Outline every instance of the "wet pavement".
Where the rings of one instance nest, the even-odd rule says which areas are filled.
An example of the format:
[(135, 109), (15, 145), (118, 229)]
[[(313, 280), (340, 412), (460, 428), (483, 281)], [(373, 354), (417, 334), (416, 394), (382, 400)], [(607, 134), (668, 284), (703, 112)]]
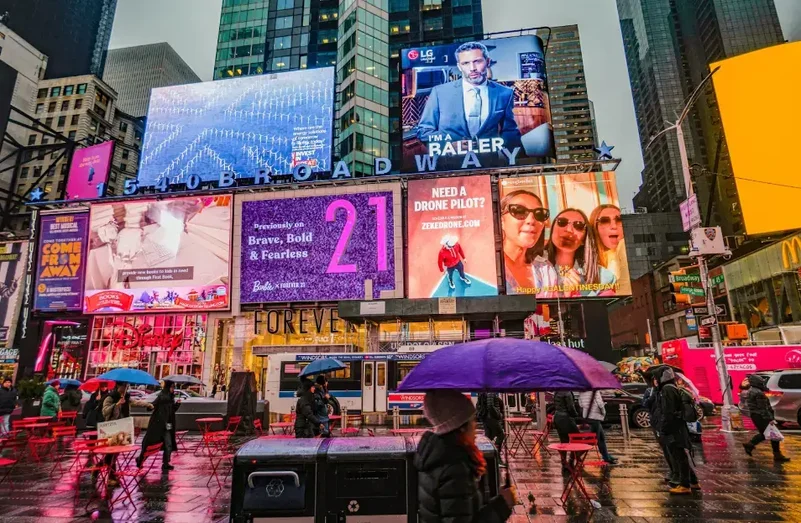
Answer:
[[(565, 481), (557, 453), (528, 459), (521, 453), (511, 460), (511, 472), (524, 501), (530, 491), (536, 498), (536, 515), (528, 515), (527, 507), (518, 506), (512, 523), (551, 521), (699, 522), (710, 523), (728, 521), (801, 521), (801, 430), (785, 430), (784, 450), (795, 461), (782, 465), (774, 465), (768, 442), (760, 445), (750, 459), (741, 446), (755, 432), (732, 434), (719, 432), (715, 417), (704, 426), (702, 442), (695, 445), (695, 460), (702, 491), (690, 496), (671, 496), (663, 479), (667, 469), (650, 431), (634, 430), (626, 442), (619, 429), (607, 431), (609, 450), (621, 460), (615, 467), (587, 466), (584, 476), (588, 491), (601, 505), (595, 510), (574, 494), (564, 507), (559, 500)], [(50, 478), (50, 468), (25, 463), (13, 472), (13, 487), (5, 482), (0, 487), (0, 522), (87, 522), (95, 510), (100, 521), (200, 523), (228, 521), (230, 487), (206, 486), (210, 471), (209, 458), (192, 455), (199, 438), (191, 435), (187, 437), (189, 451), (174, 454), (175, 470), (163, 475), (158, 463), (133, 491), (134, 503), (117, 503), (110, 514), (107, 501), (89, 501), (92, 485), (89, 474), (83, 474), (79, 481), (74, 472)], [(588, 461), (598, 459), (591, 451)], [(63, 462), (72, 463), (69, 453)], [(558, 441), (552, 432), (550, 442)]]

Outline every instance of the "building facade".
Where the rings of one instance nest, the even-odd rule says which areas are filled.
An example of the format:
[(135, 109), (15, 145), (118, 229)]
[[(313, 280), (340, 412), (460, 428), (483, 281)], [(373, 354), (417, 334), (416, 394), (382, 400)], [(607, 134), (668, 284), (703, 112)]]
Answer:
[(680, 214), (667, 212), (665, 213), (646, 213), (622, 214), (622, 219), (630, 276), (633, 281), (645, 274), (650, 272), (658, 265), (675, 256), (689, 253), (689, 235), (682, 231), (682, 226)]
[(108, 49), (116, 8), (117, 0), (0, 0), (0, 13), (9, 12), (8, 26), (48, 57), (48, 66), (45, 78), (57, 78), (91, 74), (102, 76), (106, 53)]
[(200, 82), (200, 78), (167, 42), (109, 50), (102, 79), (118, 93), (117, 108), (134, 117), (145, 117), (147, 113), (151, 90), (155, 88)]

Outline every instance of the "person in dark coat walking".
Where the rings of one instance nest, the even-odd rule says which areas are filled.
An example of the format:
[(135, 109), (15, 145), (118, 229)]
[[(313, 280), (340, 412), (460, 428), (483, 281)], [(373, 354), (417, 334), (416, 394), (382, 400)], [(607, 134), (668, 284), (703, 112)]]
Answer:
[(433, 426), (431, 431), (424, 434), (420, 440), (414, 460), (418, 473), (418, 519), (420, 523), (503, 523), (509, 518), (517, 501), (515, 488), (503, 488), (498, 496), (484, 503), (478, 482), (486, 472), (486, 463), (483, 455), (476, 445), (477, 424), (475, 419), (476, 411), (471, 400), (459, 392), (448, 390), (436, 390), (427, 393), (424, 402), (424, 415)]
[[(553, 422), (559, 437), (560, 443), (569, 443), (569, 434), (580, 433), (576, 421), (579, 417), (572, 392), (566, 391), (559, 391), (554, 394), (553, 400), (555, 409)], [(560, 451), (560, 455), (563, 473), (569, 472), (573, 465), (574, 461), (572, 454), (568, 465), (567, 452)]]
[(505, 439), (504, 420), (504, 407), (503, 402), (498, 394), (490, 392), (491, 393), (479, 393), (477, 403), (477, 419), (483, 424), (485, 436), (492, 441), (501, 453)]
[(17, 405), (18, 401), (18, 394), (16, 389), (12, 385), (11, 378), (5, 377), (0, 388), (0, 436), (7, 435), (10, 431), (10, 417)]
[(645, 392), (643, 396), (642, 405), (649, 410), (651, 428), (657, 441), (659, 444), (669, 468), (669, 474), (665, 477), (665, 481), (673, 487), (680, 483), (680, 478), (663, 436), (661, 435), (664, 422), (662, 411), (662, 400), (659, 388), (659, 381), (662, 372), (654, 374), (646, 373), (645, 378), (649, 383), (650, 387)]
[(328, 409), (328, 404), (330, 396), (328, 390), (328, 383), (325, 375), (322, 374), (317, 376), (315, 383), (315, 390), (314, 395), (315, 399), (314, 410), (315, 415), (321, 422), (323, 426), (320, 433), (321, 433), (323, 437), (330, 437), (330, 423)]
[(175, 386), (173, 382), (165, 381), (161, 391), (153, 402), (153, 409), (145, 435), (142, 441), (142, 450), (136, 464), (141, 468), (143, 464), (147, 447), (163, 442), (162, 470), (166, 471), (175, 469), (170, 463), (170, 457), (173, 450), (177, 448), (175, 429), (176, 423), (176, 412), (180, 406), (180, 400), (175, 401)]
[(322, 421), (316, 416), (314, 411), (315, 403), (315, 389), (314, 382), (307, 378), (302, 378), (300, 388), (296, 394), (298, 398), (295, 411), (296, 416), (294, 428), (295, 432), (295, 438), (311, 438), (315, 437), (315, 431), (322, 431), (324, 428)]
[(689, 453), (692, 449), (689, 431), (682, 415), (682, 393), (676, 385), (675, 374), (672, 369), (668, 368), (662, 372), (660, 379), (659, 392), (661, 396), (662, 408), (662, 424), (661, 435), (664, 439), (675, 468), (679, 475), (679, 484), (668, 490), (672, 494), (688, 494), (695, 490), (701, 489), (691, 467)]
[(60, 397), (61, 411), (64, 412), (69, 412), (78, 411), (82, 400), (82, 395), (77, 386), (73, 385), (67, 385)]
[[(748, 379), (750, 386), (746, 400), (750, 416), (752, 421), (756, 427), (758, 434), (752, 438), (750, 442), (744, 444), (744, 448), (746, 453), (751, 457), (754, 447), (766, 439), (764, 433), (768, 426), (775, 423), (773, 409), (765, 393), (768, 389), (763, 378), (757, 375), (750, 375)], [(782, 454), (780, 448), (780, 442), (776, 441), (771, 442), (775, 462), (786, 462), (791, 460)]]
[(96, 428), (97, 423), (105, 421), (104, 420), (102, 412), (103, 403), (108, 393), (105, 384), (101, 384), (98, 388), (96, 392), (92, 393), (89, 399), (84, 406), (83, 417), (87, 428)]

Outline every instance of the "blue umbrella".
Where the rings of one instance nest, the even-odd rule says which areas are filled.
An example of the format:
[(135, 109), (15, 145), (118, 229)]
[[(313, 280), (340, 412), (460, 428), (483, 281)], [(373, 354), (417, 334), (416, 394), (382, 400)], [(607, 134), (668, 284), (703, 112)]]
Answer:
[(315, 374), (320, 374), (345, 369), (346, 365), (339, 361), (333, 358), (324, 358), (315, 360), (304, 368), (298, 377), (304, 377)]
[(61, 378), (56, 378), (46, 382), (47, 385), (51, 385), (54, 382), (59, 382), (60, 386), (64, 387), (69, 386), (74, 386), (78, 387), (83, 383), (80, 381), (75, 379)]
[(97, 377), (100, 379), (109, 380), (117, 382), (124, 382), (135, 385), (158, 386), (159, 382), (152, 376), (146, 372), (140, 370), (127, 368), (116, 368)]

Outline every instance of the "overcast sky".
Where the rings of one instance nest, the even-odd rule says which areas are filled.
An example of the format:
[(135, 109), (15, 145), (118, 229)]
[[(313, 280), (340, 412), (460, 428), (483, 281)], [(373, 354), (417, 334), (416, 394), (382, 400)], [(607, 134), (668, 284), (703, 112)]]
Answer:
[[(614, 146), (614, 156), (623, 160), (617, 171), (621, 205), (629, 208), (640, 183), (643, 164), (624, 56), (615, 0), (483, 0), (484, 28), (487, 33), (528, 27), (578, 24), (590, 99), (594, 102), (599, 138)], [(118, 0), (110, 47), (115, 48), (167, 41), (179, 53), (203, 80), (210, 80), (213, 73), (221, 0)], [(801, 40), (801, 0), (775, 0), (785, 37), (790, 40)]]

